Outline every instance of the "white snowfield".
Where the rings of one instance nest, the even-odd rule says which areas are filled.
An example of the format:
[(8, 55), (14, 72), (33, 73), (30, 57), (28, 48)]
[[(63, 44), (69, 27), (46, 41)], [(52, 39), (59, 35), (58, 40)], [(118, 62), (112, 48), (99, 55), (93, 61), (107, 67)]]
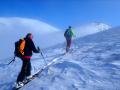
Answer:
[(4, 31), (9, 32), (7, 31), (11, 32), (9, 31), (14, 32), (18, 32), (16, 33), (20, 32), (19, 33), (21, 32), (23, 34), (24, 33), (25, 34), (27, 32), (33, 32), (34, 29), (34, 33), (39, 33), (40, 35), (48, 33), (50, 33), (55, 32), (60, 30), (50, 25), (39, 20), (27, 18), (15, 17), (0, 17), (0, 30), (1, 28), (0, 32), (1, 34), (3, 30)]
[[(25, 37), (27, 33), (32, 33), (34, 38), (34, 43), (35, 41), (36, 46), (40, 46), (42, 48), (50, 47), (60, 43), (63, 43), (65, 41), (64, 34), (65, 29), (68, 28), (66, 26), (64, 30), (59, 29), (55, 27), (54, 26), (39, 20), (27, 18), (15, 17), (0, 17), (0, 41), (3, 43), (0, 46), (1, 53), (0, 54), (0, 59), (7, 57), (5, 56), (9, 57), (13, 55), (14, 49), (14, 43), (19, 40), (17, 39), (23, 38)], [(105, 24), (101, 23), (90, 23), (90, 24), (82, 26), (79, 26), (82, 28), (78, 28), (72, 27), (76, 29), (75, 30), (76, 38), (90, 34), (92, 34), (98, 32), (102, 30), (105, 30), (109, 28), (109, 26)]]
[(83, 25), (80, 26), (75, 28), (76, 36), (76, 38), (81, 37), (92, 34), (102, 31), (107, 30), (111, 28), (111, 26), (103, 23), (98, 22), (94, 22), (92, 23), (91, 23)]
[[(55, 61), (50, 65), (50, 67), (46, 69), (35, 79), (20, 89), (23, 90), (120, 90), (120, 27), (116, 27), (118, 28), (113, 28), (109, 30), (105, 31), (92, 35), (87, 36), (82, 38), (80, 38), (74, 41), (72, 47), (72, 52), (63, 56), (61, 56), (65, 51), (65, 44), (56, 46), (57, 47), (50, 48), (46, 50), (43, 50), (43, 53), (48, 64), (49, 63), (53, 60)], [(3, 60), (0, 60), (0, 90), (11, 90), (11, 89), (15, 82), (21, 67), (21, 60), (17, 59), (14, 63), (12, 63), (9, 65), (5, 65), (6, 62), (7, 64), (10, 60), (7, 58)], [(40, 55), (40, 54), (35, 55), (34, 53), (34, 55), (31, 61), (32, 61), (32, 75), (45, 65), (44, 61)]]
[(52, 37), (47, 38), (48, 35), (48, 34), (52, 34), (60, 31), (61, 30), (57, 28), (42, 21), (34, 19), (27, 18), (15, 17), (0, 17), (0, 41), (3, 43), (0, 45), (0, 49), (2, 52), (0, 56), (0, 58), (2, 58), (6, 57), (6, 55), (7, 53), (7, 56), (11, 56), (14, 50), (14, 43), (20, 39), (20, 38), (24, 38), (25, 37), (27, 33), (32, 33), (35, 40), (35, 43), (38, 43), (36, 44), (42, 47), (46, 45), (48, 45), (48, 43), (45, 43), (46, 39), (46, 38), (48, 39), (52, 39), (50, 38)]

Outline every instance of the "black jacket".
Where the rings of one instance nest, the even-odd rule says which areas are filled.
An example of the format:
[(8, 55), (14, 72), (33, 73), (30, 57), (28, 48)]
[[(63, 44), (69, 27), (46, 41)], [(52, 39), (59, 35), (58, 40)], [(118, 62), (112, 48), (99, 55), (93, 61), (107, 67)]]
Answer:
[(32, 52), (36, 53), (40, 53), (39, 52), (36, 48), (32, 40), (28, 38), (25, 38), (25, 45), (24, 52), (24, 56), (32, 56)]

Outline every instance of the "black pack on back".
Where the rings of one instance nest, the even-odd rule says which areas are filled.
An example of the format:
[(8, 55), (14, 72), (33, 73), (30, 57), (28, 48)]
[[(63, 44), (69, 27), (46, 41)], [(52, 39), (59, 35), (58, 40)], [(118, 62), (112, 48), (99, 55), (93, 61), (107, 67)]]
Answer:
[(19, 48), (20, 50), (20, 44), (22, 43), (22, 39), (18, 40), (20, 41), (15, 42), (15, 51), (14, 52), (15, 56), (19, 57), (20, 59), (22, 57), (22, 53), (21, 55)]
[(71, 31), (68, 29), (67, 29), (64, 34), (64, 36), (69, 38), (70, 37), (72, 36)]

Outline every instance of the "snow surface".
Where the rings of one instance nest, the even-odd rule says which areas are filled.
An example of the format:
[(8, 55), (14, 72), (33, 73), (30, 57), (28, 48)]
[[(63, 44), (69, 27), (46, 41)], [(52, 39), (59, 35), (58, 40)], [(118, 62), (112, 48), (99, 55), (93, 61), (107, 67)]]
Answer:
[(88, 35), (96, 33), (102, 31), (107, 30), (111, 28), (111, 26), (106, 24), (97, 22), (92, 22), (94, 23), (91, 23), (83, 25), (80, 26), (75, 28), (76, 36), (76, 38), (82, 37)]
[(94, 23), (91, 23), (83, 25), (80, 26), (75, 28), (76, 36), (76, 38), (86, 36), (87, 35), (96, 33), (102, 31), (107, 30), (111, 28), (111, 26), (106, 24), (97, 22), (92, 22)]
[[(35, 79), (28, 84), (20, 90), (120, 90), (120, 27), (116, 27), (118, 28), (113, 28), (109, 30), (105, 31), (103, 31), (99, 33), (81, 38), (78, 39), (73, 42), (72, 49), (71, 53), (61, 56), (65, 51), (65, 44), (60, 44), (55, 47), (49, 48), (45, 50), (42, 50), (44, 55), (47, 62), (48, 63), (54, 60), (54, 62), (50, 67), (46, 69), (40, 74), (38, 78)], [(4, 65), (9, 62), (11, 58), (5, 58), (7, 59), (0, 60), (0, 90), (11, 90), (12, 87), (15, 81), (20, 70), (21, 64), (21, 60), (17, 60), (13, 63), (7, 66), (8, 65)], [(32, 74), (34, 74), (40, 68), (44, 66), (45, 65), (44, 61), (40, 55), (40, 54), (35, 55), (34, 53), (34, 55), (31, 61), (32, 61)]]
[[(64, 31), (66, 30), (63, 30), (56, 28), (55, 27), (41, 21), (33, 19), (26, 18), (14, 17), (0, 17), (0, 42), (1, 40), (2, 44), (0, 44), (0, 59), (7, 57), (9, 57), (13, 56), (14, 48), (14, 43), (20, 39), (20, 38), (24, 38), (26, 34), (30, 32), (32, 33), (34, 37), (34, 41), (37, 46), (40, 46), (40, 48), (47, 48), (57, 44), (62, 43), (65, 41), (64, 35)], [(101, 23), (89, 23), (91, 24), (81, 26), (77, 28), (72, 27), (75, 29), (75, 36), (77, 36), (73, 38), (76, 38), (90, 34), (92, 34), (98, 32), (102, 30), (105, 30), (109, 28), (109, 26), (105, 24)]]
[[(6, 56), (8, 57), (12, 56), (12, 55), (14, 51), (14, 43), (20, 39), (20, 38), (24, 38), (25, 37), (27, 33), (32, 33), (34, 37), (35, 43), (42, 48), (43, 48), (53, 45), (53, 43), (49, 44), (47, 44), (51, 42), (48, 39), (54, 40), (52, 39), (53, 37), (53, 33), (60, 32), (60, 29), (56, 28), (55, 27), (41, 21), (33, 19), (26, 18), (14, 17), (1, 17), (0, 20), (0, 42), (1, 40), (2, 44), (0, 44), (0, 58), (5, 58)], [(47, 37), (48, 35), (52, 37)], [(48, 40), (46, 43), (46, 39)]]
[(36, 33), (43, 34), (55, 32), (60, 30), (48, 24), (38, 20), (26, 18), (14, 17), (1, 17), (0, 20), (0, 26), (1, 32), (2, 30), (8, 32), (6, 31), (16, 32), (14, 31), (19, 32), (23, 33), (22, 34), (24, 33), (25, 34), (28, 32), (33, 32), (34, 31)]

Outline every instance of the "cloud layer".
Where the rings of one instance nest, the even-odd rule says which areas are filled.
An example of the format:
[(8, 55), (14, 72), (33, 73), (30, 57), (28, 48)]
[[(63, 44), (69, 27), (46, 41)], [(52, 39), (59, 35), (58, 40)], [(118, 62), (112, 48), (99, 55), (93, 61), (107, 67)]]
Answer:
[[(14, 42), (20, 39), (20, 38), (24, 38), (25, 35), (30, 32), (31, 33), (34, 35), (34, 39), (35, 41), (38, 45), (42, 45), (43, 43), (41, 42), (45, 40), (44, 39), (44, 38), (41, 37), (43, 36), (48, 37), (45, 35), (47, 35), (59, 32), (60, 30), (48, 24), (37, 20), (24, 18), (14, 17), (8, 17), (6, 18), (0, 18), (0, 41), (2, 42), (0, 46), (0, 53), (1, 53), (0, 57), (8, 57), (10, 54), (10, 57), (12, 53), (13, 55), (14, 47)], [(47, 41), (45, 41), (45, 42), (49, 42)]]

